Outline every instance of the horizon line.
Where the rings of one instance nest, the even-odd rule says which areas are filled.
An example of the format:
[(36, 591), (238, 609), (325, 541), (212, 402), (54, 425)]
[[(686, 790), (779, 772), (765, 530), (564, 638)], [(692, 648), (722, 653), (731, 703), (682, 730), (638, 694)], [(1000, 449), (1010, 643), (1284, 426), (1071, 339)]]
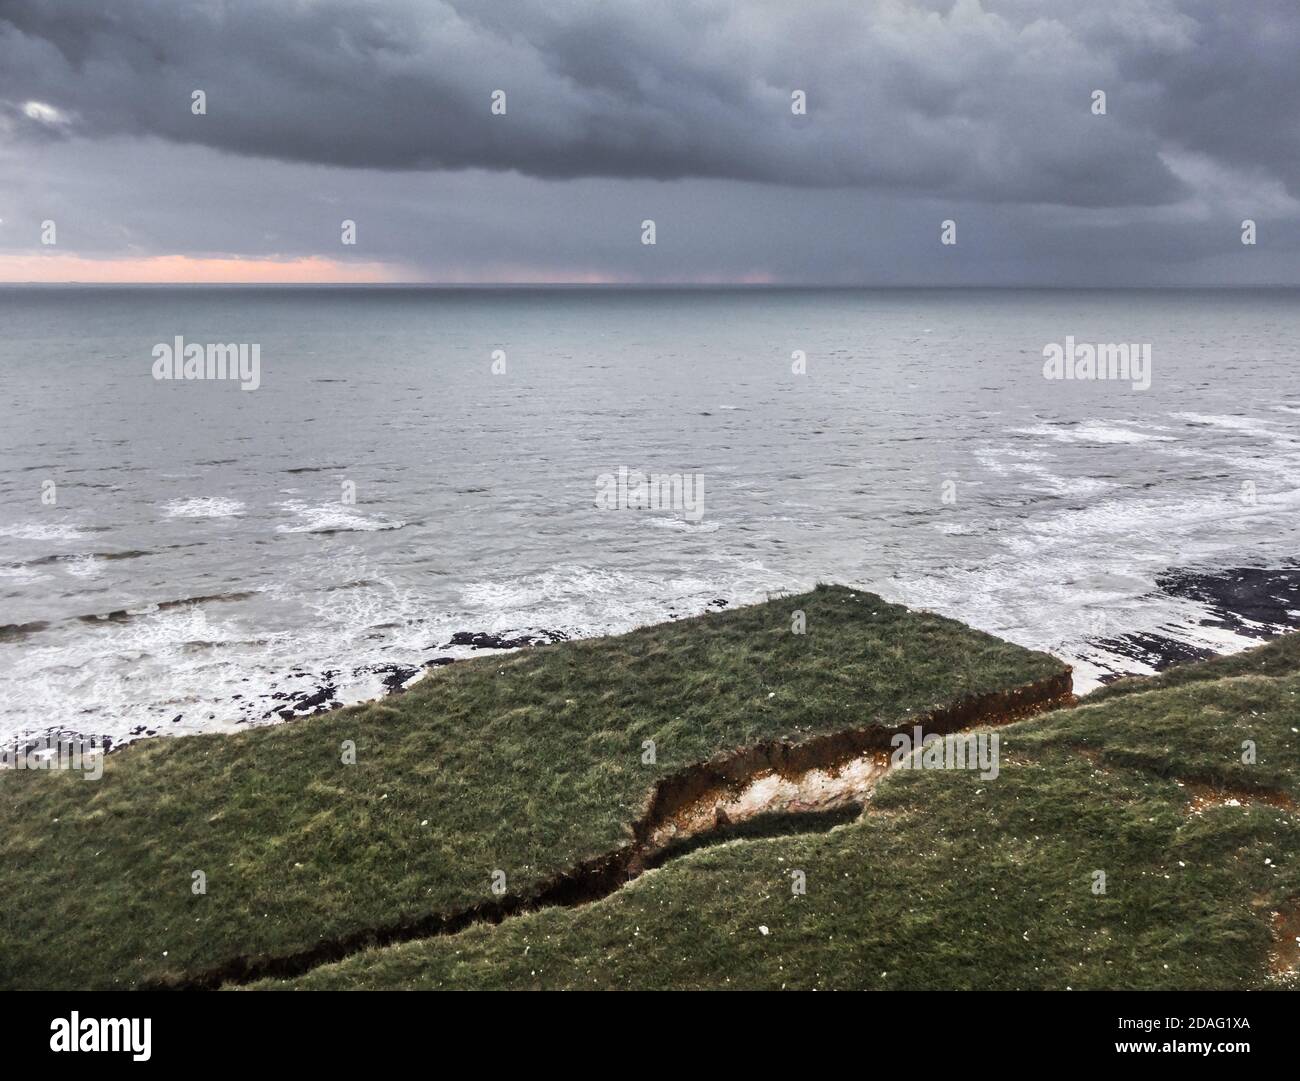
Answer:
[(71, 279), (64, 281), (28, 280), (0, 280), (0, 288), (13, 287), (53, 288), (72, 287), (102, 289), (139, 288), (210, 288), (289, 289), (318, 288), (371, 290), (394, 289), (481, 290), (498, 289), (625, 291), (667, 289), (729, 289), (751, 291), (815, 290), (915, 290), (1008, 289), (1042, 291), (1189, 290), (1226, 291), (1260, 289), (1300, 289), (1300, 282), (1228, 283), (1128, 283), (1110, 284), (1001, 282), (997, 283), (939, 282), (872, 283), (868, 282), (827, 283), (682, 281), (678, 282), (588, 282), (489, 281), (473, 282), (407, 281), (302, 281), (298, 282), (218, 281), (104, 281)]

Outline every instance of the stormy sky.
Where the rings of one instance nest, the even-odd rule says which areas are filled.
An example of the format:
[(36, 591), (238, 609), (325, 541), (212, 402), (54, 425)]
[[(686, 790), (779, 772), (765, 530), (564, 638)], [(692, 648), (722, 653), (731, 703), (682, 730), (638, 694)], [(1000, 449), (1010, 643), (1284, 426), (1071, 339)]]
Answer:
[[(1127, 0), (1092, 5), (1078, 0), (478, 0), (114, 0), (3, 0), (0, 4), (0, 280), (295, 280), (1115, 285), (1300, 283), (1300, 8), (1294, 0)], [(956, 245), (939, 243), (944, 219), (957, 222)], [(357, 244), (341, 244), (342, 220), (357, 222)], [(1245, 218), (1257, 222), (1258, 243), (1240, 243)], [(656, 245), (641, 244), (643, 219), (656, 221)], [(44, 221), (55, 222), (57, 243), (41, 244)], [(493, 92), (505, 91), (505, 115), (493, 115)], [(193, 113), (193, 91), (206, 94), (206, 115)], [(806, 114), (791, 111), (794, 91), (806, 95)], [(1095, 112), (1094, 91), (1105, 91), (1105, 115)]]

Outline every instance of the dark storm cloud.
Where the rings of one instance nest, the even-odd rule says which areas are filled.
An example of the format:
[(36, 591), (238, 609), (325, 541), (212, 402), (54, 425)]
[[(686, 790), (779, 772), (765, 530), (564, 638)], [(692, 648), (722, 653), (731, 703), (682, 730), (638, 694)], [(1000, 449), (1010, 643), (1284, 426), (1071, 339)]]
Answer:
[[(1135, 0), (1100, 11), (1078, 0), (929, 3), (607, 2), (435, 2), (201, 3), (196, 0), (120, 0), (112, 5), (48, 0), (6, 0), (0, 7), (0, 118), (16, 138), (100, 139), (121, 134), (203, 145), (235, 155), (389, 171), (483, 169), (543, 178), (727, 179), (810, 188), (849, 187), (992, 202), (1029, 202), (1091, 207), (1158, 206), (1186, 198), (1188, 187), (1169, 163), (1169, 153), (1198, 154), (1245, 175), (1297, 184), (1300, 27), (1294, 1)], [(208, 94), (208, 116), (190, 115), (190, 92), (198, 87)], [(509, 94), (506, 117), (489, 115), (490, 94), (500, 88)], [(1089, 94), (1099, 88), (1108, 92), (1108, 116), (1091, 115)], [(808, 92), (808, 116), (791, 115), (790, 92)], [(52, 105), (59, 113), (31, 115), (30, 101)]]

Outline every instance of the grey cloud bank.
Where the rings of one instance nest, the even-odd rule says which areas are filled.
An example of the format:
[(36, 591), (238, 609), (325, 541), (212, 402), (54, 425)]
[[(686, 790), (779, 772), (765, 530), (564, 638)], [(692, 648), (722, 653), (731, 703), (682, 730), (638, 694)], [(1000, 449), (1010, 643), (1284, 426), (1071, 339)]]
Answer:
[[(400, 263), (418, 277), (571, 272), (634, 280), (749, 277), (804, 281), (946, 281), (1087, 280), (1123, 270), (1134, 281), (1293, 281), (1300, 153), (1300, 8), (1282, 0), (1236, 5), (1200, 0), (1142, 0), (1103, 6), (1021, 0), (793, 4), (729, 2), (611, 3), (207, 3), (148, 0), (101, 4), (8, 0), (0, 10), (0, 111), (1, 251), (25, 246), (13, 223), (60, 208), (85, 252), (323, 253), (335, 257), (339, 217), (357, 218), (365, 256)], [(642, 217), (657, 217), (668, 242), (653, 268), (626, 241)], [(1230, 246), (1242, 217), (1261, 219), (1267, 241), (1246, 265)], [(948, 252), (913, 250), (937, 242), (939, 220), (960, 216), (960, 245)], [(222, 230), (196, 212), (196, 191), (222, 209)], [(190, 113), (192, 90), (207, 93), (207, 115)], [(505, 116), (488, 111), (496, 89), (508, 95)], [(807, 115), (791, 113), (792, 91), (807, 93)], [(1107, 115), (1091, 112), (1093, 90), (1106, 91)], [(729, 207), (755, 214), (745, 237)], [(845, 227), (862, 228), (855, 247), (845, 243)]]

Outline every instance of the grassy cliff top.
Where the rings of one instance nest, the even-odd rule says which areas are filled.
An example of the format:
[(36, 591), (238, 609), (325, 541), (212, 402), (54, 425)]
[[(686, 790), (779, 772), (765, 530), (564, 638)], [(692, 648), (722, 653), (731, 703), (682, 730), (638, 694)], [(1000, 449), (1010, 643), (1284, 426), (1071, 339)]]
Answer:
[[(463, 932), (366, 951), (277, 985), (311, 988), (518, 988), (1237, 989), (1297, 986), (1300, 920), (1300, 635), (1245, 654), (1180, 669), (1156, 680), (1063, 709), (1000, 729), (1002, 768), (996, 780), (958, 771), (894, 771), (884, 778), (863, 815), (828, 832), (728, 842), (684, 855), (587, 907), (547, 909)], [(806, 875), (806, 894), (795, 895), (790, 875), (797, 869)]]
[[(110, 755), (97, 782), (69, 773), (6, 771), (0, 782), (0, 987), (106, 988), (190, 979), (240, 958), (264, 959), (490, 902), (494, 871), (504, 871), (509, 893), (523, 895), (567, 869), (623, 845), (655, 782), (724, 751), (774, 739), (795, 740), (867, 725), (896, 726), (929, 709), (1062, 675), (1063, 664), (937, 616), (907, 610), (860, 591), (822, 586), (814, 592), (608, 638), (558, 644), (458, 663), (439, 670), (399, 697), (272, 728), (141, 742)], [(806, 634), (791, 633), (794, 612), (806, 613)], [(191, 892), (196, 870), (206, 875), (206, 894)], [(642, 763), (646, 740), (655, 741), (656, 762)], [(355, 744), (355, 764), (343, 763), (345, 740)]]

